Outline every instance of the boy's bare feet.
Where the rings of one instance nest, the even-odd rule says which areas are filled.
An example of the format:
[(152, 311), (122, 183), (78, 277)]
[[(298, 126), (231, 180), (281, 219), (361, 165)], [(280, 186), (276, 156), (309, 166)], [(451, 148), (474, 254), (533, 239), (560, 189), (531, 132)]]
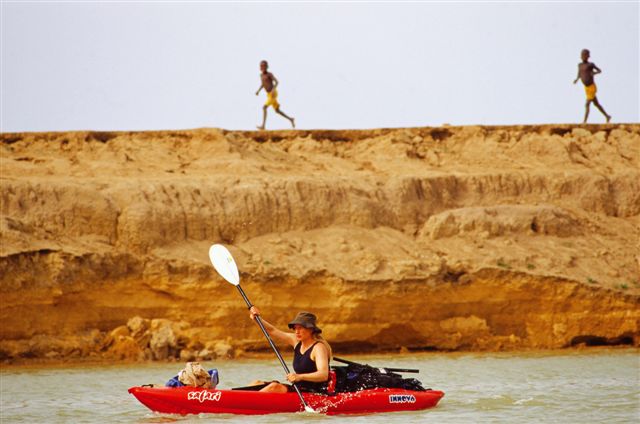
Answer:
[(606, 115), (606, 122), (609, 123), (611, 119), (611, 116), (610, 115)]
[(256, 126), (256, 128), (260, 130), (264, 130), (266, 128), (263, 126)]

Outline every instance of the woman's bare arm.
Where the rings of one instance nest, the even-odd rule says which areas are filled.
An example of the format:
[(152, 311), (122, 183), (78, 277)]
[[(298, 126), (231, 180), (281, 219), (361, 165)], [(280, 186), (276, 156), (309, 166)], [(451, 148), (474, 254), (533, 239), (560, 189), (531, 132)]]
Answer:
[[(272, 339), (278, 343), (292, 345), (290, 346), (294, 347), (296, 343), (295, 335), (278, 329), (270, 323), (261, 317), (261, 320), (267, 332), (272, 338)], [(258, 308), (254, 306), (250, 310), (250, 317), (255, 320), (255, 316), (261, 314)]]

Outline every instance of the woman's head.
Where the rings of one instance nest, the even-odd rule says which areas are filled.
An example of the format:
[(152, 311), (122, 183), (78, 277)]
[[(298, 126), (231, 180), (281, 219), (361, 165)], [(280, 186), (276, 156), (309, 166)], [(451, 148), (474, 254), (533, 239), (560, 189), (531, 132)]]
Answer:
[(326, 346), (330, 359), (332, 356), (332, 350), (330, 345), (321, 336), (322, 331), (316, 324), (317, 319), (315, 315), (309, 312), (303, 312), (298, 313), (296, 317), (288, 324), (289, 328), (294, 330), (297, 340), (305, 340), (311, 338), (321, 342)]

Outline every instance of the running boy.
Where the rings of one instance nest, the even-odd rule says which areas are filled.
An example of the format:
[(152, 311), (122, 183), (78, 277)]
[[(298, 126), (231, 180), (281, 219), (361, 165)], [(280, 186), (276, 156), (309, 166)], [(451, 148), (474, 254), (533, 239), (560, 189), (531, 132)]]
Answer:
[(589, 49), (583, 49), (581, 52), (581, 56), (582, 62), (578, 66), (578, 73), (576, 78), (573, 83), (575, 84), (580, 78), (585, 86), (585, 91), (587, 100), (585, 106), (585, 114), (583, 123), (586, 123), (589, 115), (590, 104), (592, 101), (595, 105), (606, 118), (607, 124), (610, 120), (611, 116), (607, 114), (601, 105), (600, 105), (596, 96), (597, 88), (594, 80), (594, 76), (602, 72), (594, 63), (588, 61), (590, 54)]
[(295, 123), (294, 118), (287, 116), (284, 112), (280, 110), (280, 105), (277, 99), (278, 94), (277, 89), (278, 81), (272, 73), (268, 72), (268, 64), (266, 60), (260, 61), (261, 79), (261, 85), (256, 94), (257, 96), (263, 87), (267, 93), (267, 100), (263, 107), (263, 120), (262, 125), (257, 127), (259, 129), (264, 130), (267, 116), (267, 108), (271, 105), (275, 110), (276, 112), (290, 121), (294, 129), (295, 127)]

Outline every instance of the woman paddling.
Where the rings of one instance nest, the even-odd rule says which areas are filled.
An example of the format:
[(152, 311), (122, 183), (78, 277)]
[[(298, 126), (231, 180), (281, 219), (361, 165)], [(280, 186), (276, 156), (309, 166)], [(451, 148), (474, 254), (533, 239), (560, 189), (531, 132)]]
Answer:
[[(319, 335), (322, 331), (316, 324), (316, 316), (308, 312), (301, 312), (287, 325), (294, 333), (284, 332), (261, 318), (263, 324), (266, 330), (275, 341), (292, 346), (294, 350), (293, 368), (294, 372), (287, 375), (287, 380), (291, 383), (295, 383), (300, 391), (309, 392), (326, 393), (329, 376), (329, 363), (331, 355), (331, 346)], [(269, 383), (254, 382), (254, 384), (266, 384), (259, 391), (282, 393), (294, 390), (292, 386), (273, 381)], [(250, 316), (253, 320), (261, 312), (253, 305), (250, 309)]]

